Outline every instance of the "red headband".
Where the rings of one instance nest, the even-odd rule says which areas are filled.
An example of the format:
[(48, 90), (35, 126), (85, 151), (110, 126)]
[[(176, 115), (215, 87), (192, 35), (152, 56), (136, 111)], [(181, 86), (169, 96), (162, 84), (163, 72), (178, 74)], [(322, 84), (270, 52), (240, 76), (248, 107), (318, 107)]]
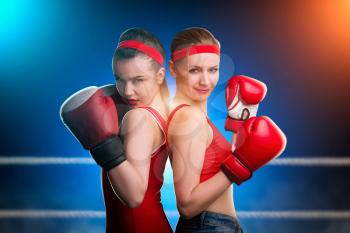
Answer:
[(174, 62), (187, 56), (188, 54), (188, 56), (200, 53), (213, 53), (218, 55), (220, 54), (220, 50), (218, 46), (214, 45), (194, 45), (190, 47), (189, 47), (174, 51), (174, 52), (172, 55), (172, 59)]
[(118, 44), (117, 49), (124, 48), (132, 48), (142, 52), (152, 58), (162, 66), (163, 66), (163, 57), (159, 51), (152, 47), (141, 42), (134, 40), (125, 40), (127, 41), (123, 41)]

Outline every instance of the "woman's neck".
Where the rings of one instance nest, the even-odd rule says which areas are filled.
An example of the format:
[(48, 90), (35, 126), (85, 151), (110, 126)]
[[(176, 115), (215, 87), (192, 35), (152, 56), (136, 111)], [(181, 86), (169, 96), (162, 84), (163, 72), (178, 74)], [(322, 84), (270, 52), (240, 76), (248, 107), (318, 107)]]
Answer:
[(166, 102), (165, 104), (160, 93), (159, 91), (154, 98), (149, 106), (155, 109), (166, 119), (168, 114), (166, 106)]
[(190, 98), (189, 98), (180, 92), (177, 91), (172, 102), (176, 106), (180, 104), (186, 104), (197, 107), (198, 108), (203, 112), (206, 114), (207, 114), (207, 100), (199, 101), (195, 101)]

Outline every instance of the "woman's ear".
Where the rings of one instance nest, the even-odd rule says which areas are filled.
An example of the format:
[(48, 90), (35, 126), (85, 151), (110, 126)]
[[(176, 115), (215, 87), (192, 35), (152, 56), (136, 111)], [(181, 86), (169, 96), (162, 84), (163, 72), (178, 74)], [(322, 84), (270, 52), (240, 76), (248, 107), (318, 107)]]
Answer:
[(160, 86), (162, 84), (165, 78), (165, 69), (166, 68), (162, 67), (158, 70), (157, 75), (157, 82)]
[(175, 65), (173, 61), (171, 60), (170, 59), (168, 65), (170, 73), (172, 77), (176, 78)]

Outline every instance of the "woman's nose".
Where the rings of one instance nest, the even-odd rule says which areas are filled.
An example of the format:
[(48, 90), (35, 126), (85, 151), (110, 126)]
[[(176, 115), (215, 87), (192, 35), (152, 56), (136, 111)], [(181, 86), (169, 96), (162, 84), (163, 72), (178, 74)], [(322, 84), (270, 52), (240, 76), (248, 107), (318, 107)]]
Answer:
[(130, 83), (126, 83), (124, 92), (125, 96), (132, 96), (134, 92), (132, 85)]
[(200, 79), (200, 84), (203, 85), (209, 85), (210, 83), (209, 78), (209, 76), (208, 72), (203, 72)]

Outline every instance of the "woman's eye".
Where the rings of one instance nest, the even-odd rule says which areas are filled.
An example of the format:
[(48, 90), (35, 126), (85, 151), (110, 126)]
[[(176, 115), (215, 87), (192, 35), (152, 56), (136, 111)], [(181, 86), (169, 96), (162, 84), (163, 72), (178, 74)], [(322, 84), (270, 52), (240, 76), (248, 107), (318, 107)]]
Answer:
[(190, 68), (189, 73), (195, 74), (193, 73), (198, 73), (199, 71), (199, 69), (191, 69)]
[(208, 71), (211, 73), (216, 73), (218, 70), (218, 68), (213, 68)]
[(137, 84), (140, 83), (141, 83), (145, 80), (141, 79), (137, 79), (133, 80), (133, 83)]

